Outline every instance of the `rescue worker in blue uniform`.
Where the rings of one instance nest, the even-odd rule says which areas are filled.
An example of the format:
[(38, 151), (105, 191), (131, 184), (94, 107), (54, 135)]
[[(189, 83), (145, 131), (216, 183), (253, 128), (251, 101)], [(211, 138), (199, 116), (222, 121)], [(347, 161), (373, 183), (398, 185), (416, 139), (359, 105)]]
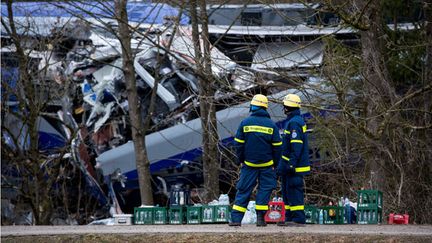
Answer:
[(279, 134), (279, 130), (275, 123), (270, 119), (270, 115), (267, 111), (268, 105), (268, 100), (266, 96), (258, 94), (253, 97), (250, 107), (251, 115), (242, 121), (238, 129), (235, 137), (238, 162), (242, 164), (239, 179), (236, 186), (237, 191), (234, 204), (232, 209), (230, 226), (240, 226), (251, 195), (258, 181), (258, 188), (256, 198), (257, 226), (267, 226), (264, 218), (265, 214), (268, 209), (268, 204), (272, 191), (276, 188), (277, 184), (276, 174), (274, 167), (280, 159), (282, 141)]
[(310, 173), (309, 151), (308, 144), (308, 140), (306, 132), (307, 128), (304, 120), (300, 115), (300, 108), (301, 100), (299, 96), (294, 94), (289, 94), (283, 99), (284, 111), (287, 116), (288, 121), (284, 130), (282, 151), (282, 155), (277, 168), (277, 173), (281, 180), (281, 185), (283, 200), (285, 204), (286, 214), (285, 222), (279, 222), (278, 226), (301, 226), (305, 224), (304, 201), (304, 185), (303, 176)]

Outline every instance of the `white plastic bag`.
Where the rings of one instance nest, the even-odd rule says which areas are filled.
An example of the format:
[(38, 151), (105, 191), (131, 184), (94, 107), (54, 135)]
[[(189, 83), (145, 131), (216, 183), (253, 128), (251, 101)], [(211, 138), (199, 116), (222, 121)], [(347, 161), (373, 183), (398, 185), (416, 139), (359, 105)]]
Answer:
[(256, 209), (255, 211), (256, 202), (254, 201), (249, 201), (247, 208), (247, 211), (246, 211), (241, 223), (244, 224), (255, 224), (257, 220)]
[(228, 194), (221, 194), (219, 197), (218, 202), (219, 200), (219, 205), (230, 205), (229, 198)]

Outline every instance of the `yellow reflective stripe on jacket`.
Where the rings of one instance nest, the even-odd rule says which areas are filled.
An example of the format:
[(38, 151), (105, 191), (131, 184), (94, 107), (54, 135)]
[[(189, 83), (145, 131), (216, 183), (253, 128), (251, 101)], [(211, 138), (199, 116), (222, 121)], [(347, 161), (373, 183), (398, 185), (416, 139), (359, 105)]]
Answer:
[(285, 210), (290, 210), (290, 206), (289, 205), (285, 205)]
[(290, 131), (286, 130), (284, 130), (285, 135), (286, 134), (290, 134)]
[(270, 160), (270, 161), (263, 163), (257, 164), (246, 161), (244, 161), (245, 164), (251, 167), (264, 167), (273, 165), (273, 160)]
[(295, 168), (295, 172), (309, 172), (310, 170), (310, 166), (305, 166), (307, 167), (299, 167)]
[(282, 155), (282, 158), (287, 161), (291, 160), (287, 157)]
[(290, 211), (297, 211), (304, 210), (304, 205), (300, 205), (296, 206), (290, 206)]
[(233, 205), (233, 210), (235, 210), (241, 212), (246, 212), (247, 210), (248, 209), (237, 205)]
[(239, 138), (234, 138), (235, 141), (239, 143), (245, 143), (245, 140), (237, 139)]
[(303, 144), (303, 141), (301, 140), (290, 140), (291, 143), (299, 143)]
[(268, 205), (256, 205), (256, 210), (268, 210)]
[(273, 146), (281, 146), (282, 144), (282, 142), (275, 142), (277, 143), (272, 143)]
[(302, 129), (303, 133), (306, 133), (307, 129), (307, 126), (305, 125), (301, 127), (303, 128)]
[(261, 126), (244, 126), (243, 128), (243, 132), (247, 133), (248, 132), (256, 132), (268, 134), (273, 134), (273, 128)]

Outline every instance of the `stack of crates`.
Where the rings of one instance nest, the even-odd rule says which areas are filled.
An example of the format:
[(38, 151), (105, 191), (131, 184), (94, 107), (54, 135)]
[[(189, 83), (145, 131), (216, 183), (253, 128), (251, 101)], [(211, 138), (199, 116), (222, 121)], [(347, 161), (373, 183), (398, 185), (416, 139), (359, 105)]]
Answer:
[(322, 206), (324, 207), (319, 208), (323, 210), (323, 223), (326, 224), (343, 224), (344, 220), (344, 208), (339, 206)]
[(231, 207), (227, 205), (205, 205), (201, 207), (202, 223), (228, 223), (230, 218)]
[(304, 209), (306, 220), (306, 224), (318, 224), (319, 217), (319, 213), (317, 207), (310, 205), (305, 205), (305, 209)]
[(135, 207), (134, 210), (133, 219), (134, 217), (134, 224), (139, 225), (160, 224), (166, 224), (167, 222), (167, 212), (166, 208), (162, 207)]
[(383, 199), (382, 192), (377, 190), (361, 190), (357, 192), (358, 199), (357, 212), (357, 224), (382, 224), (382, 213)]

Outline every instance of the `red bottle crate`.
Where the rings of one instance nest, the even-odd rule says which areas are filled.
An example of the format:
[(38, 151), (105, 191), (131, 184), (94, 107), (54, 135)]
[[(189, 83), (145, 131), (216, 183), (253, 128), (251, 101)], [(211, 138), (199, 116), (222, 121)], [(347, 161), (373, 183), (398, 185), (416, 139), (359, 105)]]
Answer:
[(265, 215), (265, 221), (269, 223), (271, 222), (275, 223), (276, 222), (284, 222), (285, 220), (285, 205), (283, 201), (272, 201), (268, 203), (269, 207), (269, 211), (268, 209)]
[(391, 213), (389, 216), (389, 220), (388, 223), (391, 224), (409, 224), (409, 215), (407, 214), (403, 214), (403, 215)]

